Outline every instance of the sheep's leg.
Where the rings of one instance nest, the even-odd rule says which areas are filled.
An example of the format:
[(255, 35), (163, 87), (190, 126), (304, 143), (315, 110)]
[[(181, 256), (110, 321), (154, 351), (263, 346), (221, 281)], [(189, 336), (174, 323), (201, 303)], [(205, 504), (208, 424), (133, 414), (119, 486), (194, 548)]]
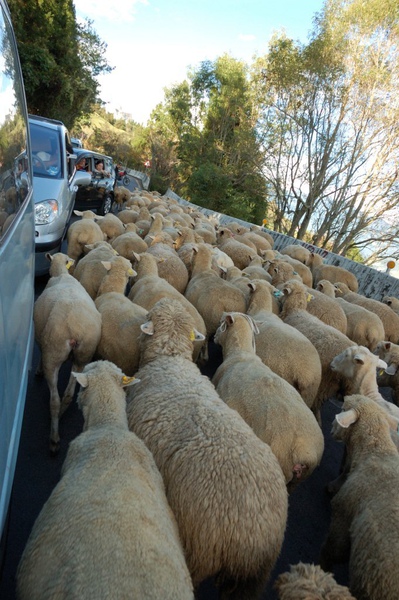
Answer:
[(350, 538), (349, 534), (350, 522), (349, 515), (345, 515), (345, 509), (344, 504), (341, 503), (333, 505), (333, 512), (329, 532), (321, 550), (320, 559), (320, 566), (325, 571), (331, 571), (334, 564), (348, 561), (350, 554)]
[(60, 366), (51, 369), (45, 368), (45, 375), (50, 391), (50, 414), (51, 418), (50, 439), (50, 453), (54, 455), (59, 451), (60, 440), (59, 433), (59, 423), (60, 401), (60, 397), (58, 391), (58, 378)]
[(70, 376), (67, 387), (64, 393), (61, 404), (60, 409), (60, 415), (61, 417), (69, 406), (73, 398), (76, 386), (76, 378), (72, 374), (72, 372), (82, 372), (83, 368), (83, 365), (80, 366), (75, 363), (73, 363)]
[(43, 369), (43, 362), (41, 354), (40, 356), (39, 362), (35, 373), (35, 375), (38, 377), (42, 377), (44, 372)]

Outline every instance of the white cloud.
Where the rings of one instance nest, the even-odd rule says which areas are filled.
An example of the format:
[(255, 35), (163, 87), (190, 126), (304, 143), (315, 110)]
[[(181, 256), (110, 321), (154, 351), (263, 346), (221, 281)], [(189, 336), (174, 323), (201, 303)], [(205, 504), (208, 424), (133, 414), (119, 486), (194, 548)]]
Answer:
[(110, 21), (117, 21), (121, 20), (130, 22), (134, 20), (137, 10), (137, 4), (149, 5), (148, 0), (119, 0), (116, 2), (111, 4), (108, 0), (74, 0), (75, 8), (78, 16), (87, 17), (92, 20), (101, 18), (105, 18)]

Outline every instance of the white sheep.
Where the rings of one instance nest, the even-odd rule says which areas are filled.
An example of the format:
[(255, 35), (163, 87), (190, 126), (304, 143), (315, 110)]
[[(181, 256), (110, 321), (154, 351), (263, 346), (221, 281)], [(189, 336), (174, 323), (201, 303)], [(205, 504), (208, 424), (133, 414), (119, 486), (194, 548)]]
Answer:
[[(73, 212), (82, 218), (81, 220), (75, 221), (70, 224), (67, 233), (67, 253), (70, 258), (76, 262), (77, 262), (80, 257), (88, 251), (84, 246), (105, 240), (105, 236), (97, 222), (101, 218), (90, 210), (81, 212), (76, 210)], [(73, 266), (71, 269), (71, 274), (73, 271)]]
[(122, 235), (125, 231), (125, 226), (119, 218), (115, 215), (111, 213), (107, 213), (106, 215), (100, 218), (99, 223), (99, 228), (103, 231), (104, 237), (107, 241), (112, 242), (117, 236)]
[(124, 387), (134, 382), (112, 363), (104, 361), (88, 364), (82, 373), (74, 374), (82, 387), (77, 400), (84, 415), (84, 432), (71, 442), (63, 467), (61, 479), (42, 509), (34, 525), (20, 562), (17, 574), (17, 592), (19, 600), (65, 600), (74, 598), (91, 599), (109, 598), (123, 600), (128, 598), (145, 599), (193, 600), (192, 584), (185, 561), (176, 523), (167, 501), (162, 479), (151, 454), (142, 441), (133, 433), (128, 430)]
[(322, 377), (317, 396), (312, 408), (321, 424), (320, 410), (324, 401), (336, 395), (342, 386), (341, 376), (331, 370), (330, 365), (333, 358), (348, 347), (353, 346), (353, 341), (335, 328), (325, 323), (307, 311), (307, 301), (308, 293), (307, 289), (300, 281), (290, 280), (283, 285), (283, 304), (281, 316), (284, 322), (294, 327), (304, 334), (315, 347), (319, 354), (322, 368)]
[(290, 565), (290, 570), (279, 575), (274, 584), (274, 588), (278, 591), (278, 600), (356, 600), (347, 587), (338, 584), (331, 573), (324, 572), (319, 565), (307, 564), (301, 562), (295, 565)]
[(327, 280), (322, 280), (318, 282), (316, 289), (331, 298), (335, 298), (335, 301), (340, 305), (346, 316), (347, 323), (346, 334), (349, 338), (353, 340), (356, 344), (368, 347), (370, 350), (374, 350), (380, 340), (384, 339), (385, 333), (383, 324), (378, 315), (359, 305), (349, 302), (342, 298), (335, 297), (335, 286)]
[(101, 316), (97, 310), (92, 299), (80, 283), (68, 273), (69, 257), (61, 252), (52, 256), (48, 255), (51, 261), (49, 283), (35, 302), (33, 316), (35, 327), (35, 338), (41, 352), (41, 358), (38, 372), (43, 372), (49, 387), (50, 395), (51, 428), (50, 437), (50, 451), (55, 454), (59, 449), (59, 418), (71, 402), (75, 388), (75, 377), (71, 374), (69, 381), (61, 402), (58, 390), (58, 377), (61, 366), (71, 357), (74, 371), (81, 371), (84, 367), (93, 357), (101, 336)]
[(141, 332), (140, 328), (147, 318), (147, 310), (117, 292), (109, 292), (96, 298), (95, 305), (102, 318), (101, 336), (96, 351), (98, 357), (111, 361), (121, 368), (126, 375), (132, 376), (137, 372), (139, 363), (139, 339)]
[(235, 266), (241, 269), (245, 268), (257, 254), (256, 247), (251, 247), (241, 240), (239, 241), (239, 237), (232, 233), (230, 229), (226, 226), (218, 229), (217, 234), (217, 246), (233, 260)]
[[(158, 275), (158, 265), (156, 257), (148, 253), (137, 255), (135, 264), (137, 272), (137, 276), (135, 281), (129, 292), (128, 297), (130, 301), (144, 308), (148, 311), (162, 298), (168, 297), (178, 300), (181, 304), (190, 314), (193, 320), (193, 325), (205, 338), (206, 334), (206, 326), (204, 321), (198, 310), (174, 287), (163, 278)], [(207, 357), (207, 346), (205, 341), (201, 340), (195, 340), (193, 350), (193, 361), (200, 360), (205, 361)]]
[(390, 307), (395, 313), (399, 315), (399, 299), (393, 296), (385, 296), (382, 298), (382, 302)]
[(379, 301), (351, 291), (347, 285), (342, 282), (335, 283), (335, 292), (337, 297), (341, 297), (347, 301), (361, 306), (378, 315), (383, 323), (385, 333), (384, 338), (385, 340), (390, 341), (396, 344), (399, 342), (399, 316), (387, 305)]
[(351, 291), (356, 292), (358, 291), (358, 281), (355, 275), (343, 267), (327, 264), (324, 263), (323, 259), (319, 254), (312, 252), (306, 264), (311, 269), (313, 276), (313, 284), (315, 287), (320, 280), (325, 279), (333, 283), (342, 282), (346, 284)]
[(100, 285), (105, 273), (104, 269), (101, 262), (111, 260), (117, 256), (117, 253), (107, 241), (102, 241), (87, 245), (85, 247), (86, 253), (78, 262), (73, 271), (73, 275), (82, 285), (93, 299), (96, 297)]
[(399, 345), (393, 343), (385, 340), (382, 340), (376, 345), (375, 352), (387, 365), (385, 369), (379, 371), (377, 379), (379, 386), (392, 388), (392, 397), (396, 405), (399, 405)]
[(193, 263), (192, 275), (185, 292), (185, 296), (196, 308), (204, 320), (208, 337), (213, 335), (218, 327), (223, 313), (226, 312), (246, 312), (246, 300), (243, 292), (235, 286), (219, 277), (212, 268), (212, 251), (208, 245), (200, 244), (198, 247), (198, 251), (194, 254)]
[(223, 362), (217, 369), (212, 379), (217, 392), (226, 404), (237, 411), (261, 440), (268, 444), (277, 458), (282, 469), (290, 492), (294, 489), (296, 485), (307, 478), (319, 464), (324, 450), (324, 439), (323, 434), (313, 414), (294, 387), (264, 364), (256, 354), (257, 336), (257, 328), (251, 317), (238, 313), (226, 313), (223, 317), (214, 339), (215, 343), (221, 345), (223, 350)]
[(266, 281), (254, 280), (247, 284), (250, 294), (247, 312), (256, 322), (259, 332), (256, 337), (256, 353), (267, 366), (293, 386), (299, 393), (309, 408), (313, 407), (321, 381), (322, 372), (320, 359), (317, 350), (304, 334), (282, 320), (273, 311), (274, 287)]
[(399, 486), (399, 457), (397, 449), (390, 436), (389, 427), (383, 410), (369, 397), (358, 395), (345, 396), (342, 413), (336, 414), (333, 426), (333, 434), (336, 439), (344, 441), (350, 458), (350, 471), (345, 482), (332, 500), (332, 517), (329, 532), (322, 548), (320, 563), (323, 569), (329, 570), (334, 563), (349, 560), (349, 586), (354, 596), (359, 599), (376, 600), (396, 600), (399, 596), (399, 573), (396, 567), (396, 547), (399, 551), (397, 536), (399, 528), (399, 512), (397, 508), (397, 490)]
[(281, 249), (280, 253), (288, 256), (300, 262), (306, 266), (310, 261), (311, 252), (307, 248), (302, 245), (298, 243), (299, 244), (290, 244)]
[(222, 598), (246, 600), (259, 598), (268, 579), (281, 548), (287, 519), (287, 494), (284, 476), (278, 463), (269, 446), (260, 440), (238, 414), (221, 400), (208, 378), (202, 375), (192, 360), (192, 341), (195, 336), (189, 315), (176, 300), (164, 298), (149, 311), (149, 322), (142, 326), (143, 333), (138, 384), (129, 389), (127, 410), (129, 426), (149, 447), (163, 476), (169, 503), (176, 517), (190, 573), (195, 587), (206, 578), (216, 574)]

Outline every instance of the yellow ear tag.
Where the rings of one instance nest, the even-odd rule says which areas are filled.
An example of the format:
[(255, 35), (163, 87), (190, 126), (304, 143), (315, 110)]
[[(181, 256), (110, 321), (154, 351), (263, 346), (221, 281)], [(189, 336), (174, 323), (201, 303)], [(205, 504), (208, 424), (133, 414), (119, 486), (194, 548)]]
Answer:
[(379, 376), (382, 376), (384, 373), (384, 369), (380, 369), (378, 373)]
[(190, 333), (190, 341), (195, 341), (196, 337), (193, 329)]
[(74, 264), (74, 261), (70, 260), (71, 261), (67, 261), (66, 266), (66, 267), (69, 271), (70, 267)]
[(315, 297), (309, 293), (307, 296), (307, 302), (309, 302)]
[(135, 377), (122, 376), (122, 381), (123, 385), (126, 385), (135, 380)]

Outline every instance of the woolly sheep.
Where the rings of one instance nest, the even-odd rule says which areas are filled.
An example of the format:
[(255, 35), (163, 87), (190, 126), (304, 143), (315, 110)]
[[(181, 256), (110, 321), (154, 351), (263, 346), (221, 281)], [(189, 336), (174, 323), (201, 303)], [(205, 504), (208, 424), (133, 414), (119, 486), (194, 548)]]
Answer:
[(226, 227), (217, 229), (217, 246), (233, 260), (235, 266), (241, 269), (245, 268), (256, 255), (257, 257), (257, 251), (242, 242), (236, 240), (232, 232)]
[(118, 212), (117, 216), (125, 225), (129, 223), (135, 223), (137, 220), (139, 216), (139, 211), (134, 209), (133, 207), (127, 207), (122, 210), (123, 211)]
[(71, 442), (63, 467), (61, 479), (42, 509), (35, 523), (20, 562), (17, 574), (17, 590), (19, 600), (44, 600), (80, 598), (88, 600), (103, 598), (124, 599), (129, 598), (158, 600), (162, 598), (186, 600), (193, 599), (192, 585), (185, 561), (175, 519), (168, 505), (162, 480), (151, 453), (137, 436), (128, 430), (124, 387), (133, 383), (111, 362), (100, 361), (87, 365), (82, 373), (75, 373), (81, 388), (77, 401), (84, 414), (84, 432)]
[(300, 244), (289, 244), (280, 251), (282, 255), (287, 255), (292, 258), (297, 260), (306, 266), (310, 260), (311, 252), (306, 248)]
[(215, 343), (221, 345), (223, 350), (223, 361), (212, 378), (217, 392), (227, 405), (237, 411), (261, 440), (268, 444), (277, 458), (284, 474), (290, 492), (296, 485), (307, 478), (319, 464), (324, 450), (324, 437), (314, 415), (294, 388), (284, 379), (275, 373), (256, 355), (257, 329), (251, 317), (238, 313), (228, 313), (223, 316), (219, 327), (215, 335)]
[(347, 335), (347, 318), (345, 312), (340, 304), (336, 302), (335, 298), (331, 298), (318, 290), (307, 287), (308, 296), (307, 311), (318, 318), (326, 324), (333, 327), (342, 333)]
[(105, 240), (112, 242), (117, 236), (122, 235), (125, 231), (125, 227), (121, 220), (115, 215), (111, 213), (108, 213), (104, 216), (100, 218), (99, 225), (100, 228), (103, 232)]
[(114, 239), (111, 244), (115, 251), (120, 255), (132, 261), (134, 260), (134, 253), (139, 254), (146, 251), (148, 247), (145, 241), (136, 233), (132, 231), (126, 231)]
[(379, 341), (383, 339), (385, 335), (383, 324), (378, 315), (360, 306), (347, 301), (342, 298), (335, 298), (335, 285), (326, 280), (321, 280), (317, 285), (316, 289), (326, 295), (332, 298), (340, 305), (346, 316), (347, 320), (347, 326), (346, 333), (349, 338), (359, 345), (365, 346), (371, 350), (375, 349)]
[[(82, 218), (81, 220), (75, 221), (70, 224), (67, 233), (67, 255), (76, 262), (85, 252), (85, 246), (96, 242), (105, 240), (104, 234), (97, 222), (96, 221), (100, 219), (96, 214), (91, 211), (76, 211), (75, 209), (74, 213)], [(71, 275), (73, 271), (73, 266), (71, 269)]]
[(278, 600), (356, 600), (347, 587), (338, 584), (331, 573), (324, 572), (319, 565), (307, 564), (301, 562), (295, 565), (290, 565), (290, 571), (282, 573), (278, 576), (273, 587), (278, 591)]
[(73, 272), (74, 279), (77, 279), (93, 299), (96, 297), (98, 289), (105, 274), (101, 261), (106, 261), (114, 258), (118, 255), (116, 251), (106, 240), (92, 244), (86, 245), (84, 249), (88, 252), (78, 262)]
[(307, 311), (307, 290), (301, 282), (294, 280), (290, 280), (283, 285), (283, 304), (281, 316), (284, 322), (294, 327), (304, 334), (315, 347), (319, 354), (322, 368), (322, 378), (316, 399), (312, 407), (320, 424), (320, 409), (323, 402), (337, 393), (341, 386), (341, 377), (330, 369), (330, 365), (333, 358), (348, 347), (353, 346), (353, 342), (345, 335), (333, 327), (329, 326)]
[[(288, 255), (282, 255), (282, 260), (289, 263), (293, 266), (296, 273), (299, 274), (304, 284), (308, 287), (313, 288), (313, 278), (312, 273), (309, 267), (302, 262)], [(278, 264), (279, 260), (275, 258), (274, 262)]]
[(213, 335), (218, 327), (223, 313), (226, 312), (246, 312), (246, 302), (244, 294), (240, 289), (219, 277), (211, 267), (212, 261), (212, 250), (207, 246), (202, 244), (198, 246), (198, 251), (194, 254), (192, 276), (187, 286), (185, 293), (187, 300), (193, 304), (201, 315), (205, 323), (207, 334), (209, 336)]
[(335, 283), (335, 292), (337, 297), (341, 297), (345, 300), (361, 306), (378, 315), (383, 323), (385, 333), (384, 338), (386, 340), (395, 343), (399, 343), (399, 316), (394, 313), (389, 306), (379, 301), (351, 291), (346, 284), (342, 282)]
[(137, 375), (141, 382), (129, 389), (127, 410), (129, 426), (148, 446), (163, 477), (169, 503), (176, 517), (190, 573), (195, 587), (208, 576), (216, 575), (222, 598), (246, 600), (259, 598), (274, 566), (282, 545), (287, 517), (287, 493), (283, 473), (269, 446), (261, 441), (239, 415), (221, 400), (208, 378), (203, 376), (191, 360), (193, 332), (191, 318), (177, 301), (164, 298), (149, 311), (149, 322), (141, 327), (144, 334), (141, 344), (140, 368)]
[(153, 244), (148, 248), (147, 253), (152, 255), (158, 258), (158, 273), (160, 277), (164, 279), (178, 291), (182, 294), (185, 292), (189, 278), (187, 269), (184, 263), (173, 248), (161, 242)]
[(257, 325), (259, 333), (256, 337), (256, 353), (267, 366), (293, 386), (299, 393), (308, 407), (312, 407), (317, 395), (321, 380), (321, 364), (318, 352), (306, 336), (295, 328), (281, 320), (277, 315), (272, 312), (273, 286), (266, 281), (254, 280), (247, 284), (250, 293), (250, 297), (247, 310), (247, 314), (253, 318)]
[(391, 296), (385, 296), (382, 298), (382, 302), (387, 305), (397, 314), (399, 314), (399, 299), (395, 297)]
[(124, 204), (130, 199), (131, 195), (131, 194), (130, 190), (123, 186), (115, 186), (113, 191), (114, 195), (114, 200), (116, 204), (120, 206)]
[(387, 367), (383, 371), (379, 371), (377, 380), (380, 387), (392, 387), (392, 397), (396, 405), (399, 405), (399, 345), (393, 343), (382, 339), (377, 345), (375, 349), (375, 352), (379, 357), (381, 359), (387, 363)]
[(51, 416), (50, 451), (55, 454), (59, 449), (60, 438), (58, 429), (59, 418), (71, 402), (75, 388), (75, 377), (71, 375), (61, 402), (58, 390), (58, 377), (61, 366), (72, 356), (73, 371), (81, 371), (84, 367), (93, 357), (101, 336), (101, 316), (97, 310), (92, 299), (80, 283), (68, 273), (69, 257), (61, 253), (55, 253), (51, 259), (49, 283), (34, 304), (34, 312), (35, 338), (41, 352), (41, 359), (38, 372), (44, 374), (50, 391), (50, 410)]
[(358, 281), (355, 275), (343, 267), (334, 265), (324, 264), (322, 257), (316, 253), (312, 252), (307, 262), (307, 264), (311, 269), (313, 276), (313, 284), (315, 287), (320, 280), (325, 279), (333, 283), (342, 282), (346, 284), (351, 291), (356, 292), (358, 291)]
[(250, 225), (250, 231), (256, 232), (259, 235), (265, 238), (270, 244), (271, 248), (273, 248), (274, 244), (274, 239), (272, 235), (262, 228), (256, 225)]
[(140, 327), (147, 319), (147, 310), (117, 292), (108, 292), (96, 298), (95, 303), (97, 309), (101, 315), (102, 319), (101, 336), (95, 354), (100, 358), (108, 360), (116, 364), (126, 375), (131, 376), (137, 372), (139, 363), (139, 347)]
[(372, 399), (359, 395), (345, 396), (342, 413), (336, 415), (333, 427), (333, 434), (335, 438), (343, 441), (351, 458), (350, 472), (341, 488), (331, 501), (332, 517), (329, 532), (322, 548), (320, 564), (324, 570), (329, 570), (334, 563), (349, 560), (349, 586), (354, 596), (359, 600), (396, 600), (399, 596), (399, 574), (396, 566), (397, 532), (399, 528), (399, 513), (397, 509), (397, 491), (399, 484), (399, 456), (396, 447), (390, 438), (389, 428), (384, 412)]
[[(190, 314), (193, 320), (193, 325), (202, 335), (206, 336), (206, 327), (203, 319), (199, 312), (186, 298), (164, 279), (158, 275), (158, 265), (156, 257), (148, 253), (144, 253), (137, 256), (135, 265), (137, 272), (137, 277), (128, 295), (129, 300), (143, 307), (148, 311), (162, 298), (168, 297), (178, 300), (181, 304)], [(193, 361), (204, 360), (207, 356), (207, 347), (201, 339), (194, 342), (193, 355)]]

